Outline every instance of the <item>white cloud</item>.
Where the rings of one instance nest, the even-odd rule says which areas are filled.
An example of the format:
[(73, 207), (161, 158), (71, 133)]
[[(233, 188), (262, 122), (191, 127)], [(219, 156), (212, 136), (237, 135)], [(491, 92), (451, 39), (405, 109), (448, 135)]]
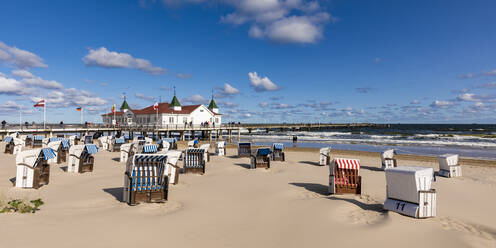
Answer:
[[(94, 94), (84, 90), (80, 90), (73, 88), (69, 88), (60, 90), (52, 91), (46, 95), (47, 108), (55, 108), (78, 107), (101, 106), (107, 104), (106, 100), (101, 98)], [(37, 102), (41, 100), (41, 97), (31, 97), (31, 102)]]
[(12, 73), (13, 76), (16, 76), (22, 78), (32, 78), (35, 76), (32, 73), (26, 70), (13, 70)]
[(475, 94), (471, 93), (465, 93), (463, 94), (458, 96), (457, 99), (457, 100), (462, 101), (468, 101), (472, 102), (479, 101), (479, 100), (475, 98)]
[(414, 99), (411, 103), (410, 101), (410, 104), (415, 105), (421, 104), (420, 103), (420, 101), (419, 101), (415, 99), (415, 101)]
[(260, 102), (258, 105), (263, 108), (270, 106), (269, 105), (269, 103), (265, 102)]
[(31, 78), (23, 78), (22, 81), (25, 85), (31, 87), (35, 87), (47, 89), (61, 89), (64, 87), (59, 82), (52, 80), (45, 80), (39, 77), (33, 77)]
[(198, 94), (196, 94), (191, 96), (190, 96), (186, 98), (182, 99), (183, 102), (195, 104), (204, 104), (208, 103), (208, 100), (202, 96)]
[(152, 102), (155, 102), (156, 101), (155, 97), (149, 96), (147, 96), (141, 93), (136, 93), (135, 96), (136, 98)]
[(259, 77), (257, 73), (258, 72), (249, 72), (248, 74), (251, 86), (258, 92), (269, 91), (274, 91), (280, 89), (280, 88), (267, 77)]
[(496, 82), (491, 82), (487, 83), (478, 85), (478, 88), (489, 88), (487, 89), (492, 88), (490, 89), (495, 88), (496, 88)]
[(215, 94), (215, 97), (217, 98), (221, 98), (230, 97), (239, 94), (240, 92), (238, 89), (227, 83), (225, 83), (223, 88), (218, 89), (219, 92)]
[(295, 107), (292, 105), (280, 103), (272, 103), (271, 106), (271, 108), (276, 109), (290, 109)]
[(24, 95), (32, 92), (32, 90), (28, 88), (26, 88), (24, 84), (21, 82), (17, 80), (12, 78), (8, 78), (0, 75), (0, 86), (1, 84), (0, 90), (0, 94), (11, 95)]
[(176, 76), (177, 78), (184, 79), (189, 79), (193, 76), (191, 74), (185, 73), (177, 73)]
[(451, 107), (454, 103), (450, 101), (445, 101), (435, 100), (430, 106), (434, 108), (444, 108)]
[(43, 59), (42, 59), (37, 55), (28, 51), (20, 49), (16, 47), (11, 47), (0, 41), (0, 61), (13, 66), (21, 69), (35, 67), (47, 67), (47, 65), (43, 63)]
[(137, 69), (153, 75), (159, 75), (165, 73), (166, 69), (159, 67), (154, 66), (147, 60), (139, 58), (135, 58), (129, 54), (125, 53), (121, 53), (113, 51), (108, 51), (105, 47), (101, 47), (98, 49), (89, 49), (89, 53), (82, 58), (83, 62), (88, 66), (96, 66), (108, 68), (120, 68)]
[(321, 27), (316, 20), (326, 20), (330, 17), (323, 15), (321, 17), (293, 16), (278, 20), (267, 26), (266, 31), (268, 37), (272, 40), (277, 42), (286, 43), (315, 43), (323, 37), (323, 32)]

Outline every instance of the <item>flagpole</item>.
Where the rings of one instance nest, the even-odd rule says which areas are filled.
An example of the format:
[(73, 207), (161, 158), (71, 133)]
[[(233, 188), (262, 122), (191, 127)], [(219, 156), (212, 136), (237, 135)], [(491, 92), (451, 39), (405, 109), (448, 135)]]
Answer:
[(22, 111), (20, 106), (19, 111), (19, 126), (21, 132), (22, 130)]
[(83, 124), (83, 113), (84, 109), (82, 107), (81, 109), (81, 124)]
[(45, 131), (46, 127), (46, 107), (47, 103), (45, 99), (43, 99), (44, 101), (44, 105), (43, 110), (44, 108), (43, 115), (44, 116), (43, 119), (44, 117), (43, 126)]

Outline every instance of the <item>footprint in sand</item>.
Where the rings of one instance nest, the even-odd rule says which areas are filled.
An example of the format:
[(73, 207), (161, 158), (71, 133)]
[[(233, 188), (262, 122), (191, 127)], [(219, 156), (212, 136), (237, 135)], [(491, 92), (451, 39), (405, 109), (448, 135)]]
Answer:
[(438, 218), (439, 223), (440, 221), (441, 227), (445, 230), (454, 230), (486, 239), (492, 241), (496, 241), (496, 230), (492, 230), (492, 229), (481, 225), (468, 223), (461, 220), (456, 219), (448, 217), (442, 217)]
[(329, 199), (339, 201), (346, 201), (352, 204), (346, 204), (340, 207), (335, 213), (335, 219), (341, 219), (343, 222), (358, 225), (370, 225), (381, 224), (386, 222), (388, 218), (387, 211), (383, 210), (383, 204), (379, 202), (373, 198), (367, 195), (363, 195), (359, 196), (334, 196)]

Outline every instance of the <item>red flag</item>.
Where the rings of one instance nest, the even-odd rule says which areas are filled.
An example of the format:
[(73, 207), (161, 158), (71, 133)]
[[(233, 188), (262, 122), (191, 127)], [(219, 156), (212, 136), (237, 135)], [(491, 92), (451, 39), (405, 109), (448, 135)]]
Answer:
[(75, 109), (78, 111), (82, 111), (82, 107), (79, 107)]
[(45, 100), (43, 100), (45, 99), (41, 100), (34, 105), (34, 107), (45, 107)]
[(158, 102), (154, 104), (153, 107), (154, 110), (158, 110), (159, 105)]

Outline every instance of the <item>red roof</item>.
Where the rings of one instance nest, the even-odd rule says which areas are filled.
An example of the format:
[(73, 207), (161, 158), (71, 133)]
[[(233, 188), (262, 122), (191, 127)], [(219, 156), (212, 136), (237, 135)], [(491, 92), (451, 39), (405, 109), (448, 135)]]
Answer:
[[(182, 106), (180, 111), (175, 111), (171, 108), (169, 108), (169, 103), (159, 103), (158, 112), (160, 114), (190, 114), (196, 109), (202, 105), (190, 105)], [(153, 105), (152, 105), (145, 108), (138, 110), (129, 110), (132, 111), (135, 115), (152, 114), (156, 114), (156, 110), (154, 110)], [(115, 115), (121, 115), (125, 112), (120, 111), (119, 112), (115, 112)], [(103, 115), (104, 116), (110, 116), (114, 114), (112, 113), (108, 113)], [(214, 115), (220, 115), (222, 114), (218, 114), (214, 113)]]

